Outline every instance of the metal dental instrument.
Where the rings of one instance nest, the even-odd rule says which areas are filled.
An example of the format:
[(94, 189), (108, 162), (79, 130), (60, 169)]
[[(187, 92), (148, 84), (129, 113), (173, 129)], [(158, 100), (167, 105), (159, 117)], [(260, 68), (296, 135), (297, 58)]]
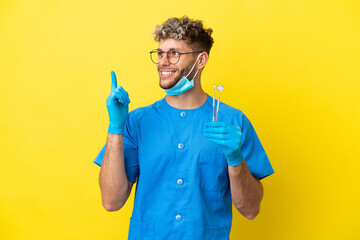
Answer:
[(216, 116), (216, 120), (214, 121), (217, 121), (218, 117), (219, 106), (220, 100), (220, 95), (221, 93), (224, 89), (225, 88), (221, 85), (219, 85), (216, 87), (219, 92), (218, 100), (217, 105)]
[(212, 120), (214, 123), (215, 119), (215, 83), (213, 86), (213, 116)]

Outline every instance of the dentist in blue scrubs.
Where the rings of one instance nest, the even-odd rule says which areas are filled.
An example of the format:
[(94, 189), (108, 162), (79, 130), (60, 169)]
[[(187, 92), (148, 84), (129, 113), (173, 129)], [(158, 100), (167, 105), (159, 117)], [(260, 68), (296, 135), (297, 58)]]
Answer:
[(130, 101), (128, 93), (117, 83), (115, 72), (111, 73), (111, 92), (106, 102), (110, 121), (107, 142), (94, 161), (101, 167), (99, 179), (103, 206), (108, 211), (116, 211), (122, 208), (129, 196), (134, 183), (136, 183), (134, 206), (130, 223), (128, 239), (133, 240), (213, 240), (228, 240), (232, 223), (232, 204), (246, 218), (253, 219), (258, 215), (263, 194), (263, 188), (260, 180), (274, 172), (267, 156), (251, 123), (241, 111), (221, 102), (217, 121), (212, 121), (213, 111), (212, 98), (203, 91), (201, 84), (201, 75), (208, 61), (210, 50), (213, 44), (212, 29), (203, 27), (202, 21), (182, 17), (169, 19), (155, 28), (154, 39), (159, 43), (158, 48), (151, 51), (150, 56), (158, 69), (160, 87), (165, 90), (166, 96), (151, 105), (128, 112)]

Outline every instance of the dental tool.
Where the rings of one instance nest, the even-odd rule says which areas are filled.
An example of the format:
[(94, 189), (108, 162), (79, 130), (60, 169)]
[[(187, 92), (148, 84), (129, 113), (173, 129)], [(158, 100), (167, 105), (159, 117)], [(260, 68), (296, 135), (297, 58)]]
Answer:
[(215, 119), (215, 83), (213, 86), (213, 116), (212, 120), (214, 123)]
[(221, 93), (224, 89), (225, 88), (221, 85), (219, 85), (216, 87), (219, 92), (218, 100), (217, 105), (216, 116), (216, 120), (214, 121), (217, 121), (218, 117), (219, 106), (220, 100), (220, 95)]

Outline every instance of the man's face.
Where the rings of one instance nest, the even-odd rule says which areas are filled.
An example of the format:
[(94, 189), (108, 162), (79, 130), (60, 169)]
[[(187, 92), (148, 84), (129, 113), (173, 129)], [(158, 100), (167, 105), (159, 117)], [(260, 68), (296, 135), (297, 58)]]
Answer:
[[(161, 59), (157, 65), (160, 81), (159, 79), (159, 83), (160, 87), (164, 89), (168, 89), (174, 86), (184, 76), (188, 74), (196, 60), (198, 54), (187, 54), (181, 55), (178, 63), (174, 64), (170, 63), (167, 58), (166, 53), (162, 59)], [(161, 40), (159, 44), (158, 50), (168, 52), (171, 48), (181, 53), (195, 51), (183, 40), (178, 40), (170, 38), (166, 38), (168, 39)], [(194, 76), (194, 73), (193, 73), (188, 76), (190, 77)], [(196, 68), (192, 71), (196, 72)]]

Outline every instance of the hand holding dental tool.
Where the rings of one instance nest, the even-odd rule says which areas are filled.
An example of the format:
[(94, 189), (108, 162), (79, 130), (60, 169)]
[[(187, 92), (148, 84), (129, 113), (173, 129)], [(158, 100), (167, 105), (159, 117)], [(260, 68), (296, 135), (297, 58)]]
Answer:
[(243, 158), (241, 151), (241, 143), (242, 133), (240, 128), (231, 124), (224, 122), (217, 121), (215, 122), (208, 122), (205, 126), (204, 131), (204, 135), (211, 141), (221, 146), (225, 155), (227, 162), (229, 166), (236, 166), (242, 164)]
[(124, 134), (125, 128), (125, 123), (127, 119), (128, 113), (128, 105), (130, 102), (128, 94), (121, 86), (117, 86), (117, 81), (115, 73), (111, 71), (112, 84), (111, 85), (111, 93), (109, 97), (108, 97), (106, 101), (109, 117), (110, 125), (109, 123), (108, 133), (117, 134)]

